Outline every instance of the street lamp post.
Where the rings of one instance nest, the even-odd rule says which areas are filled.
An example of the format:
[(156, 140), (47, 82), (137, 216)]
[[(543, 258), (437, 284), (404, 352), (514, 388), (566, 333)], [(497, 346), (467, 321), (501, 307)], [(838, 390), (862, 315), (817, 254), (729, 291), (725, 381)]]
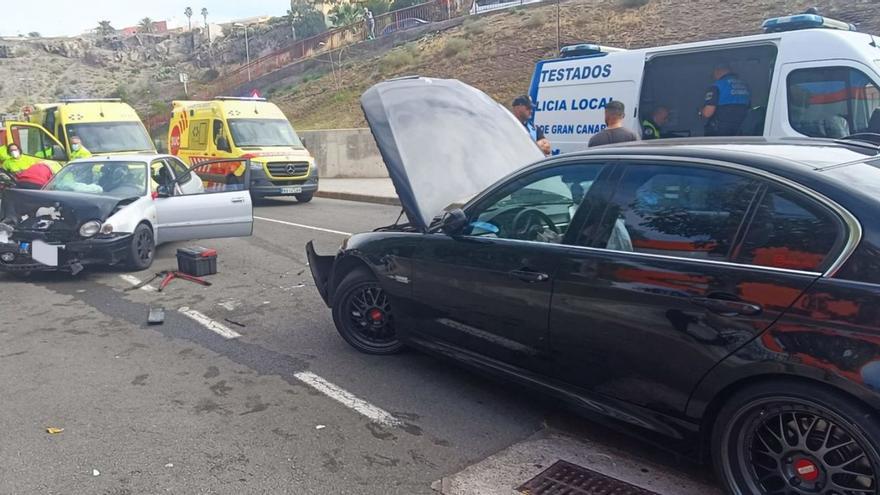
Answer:
[(245, 36), (246, 58), (246, 65), (248, 77), (248, 81), (252, 80), (251, 76), (251, 72), (249, 52), (248, 26), (241, 23), (237, 23), (233, 25), (244, 29)]

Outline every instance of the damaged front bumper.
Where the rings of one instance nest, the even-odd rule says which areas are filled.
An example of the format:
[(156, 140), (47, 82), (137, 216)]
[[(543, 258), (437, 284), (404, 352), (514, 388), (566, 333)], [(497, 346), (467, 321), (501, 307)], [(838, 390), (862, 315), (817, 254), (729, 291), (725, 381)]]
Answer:
[[(97, 238), (67, 242), (46, 242), (38, 238), (26, 238), (15, 235), (6, 242), (0, 242), (0, 272), (18, 272), (59, 271), (77, 273), (83, 266), (97, 264), (114, 265), (126, 260), (128, 255), (132, 234), (118, 234), (111, 237)], [(33, 245), (34, 241), (45, 242), (49, 247), (57, 249), (57, 265), (41, 263), (33, 258)]]
[(311, 273), (317, 289), (325, 303), (329, 306), (331, 302), (330, 297), (330, 284), (336, 256), (322, 256), (317, 254), (314, 248), (313, 242), (309, 241), (306, 246), (307, 256)]

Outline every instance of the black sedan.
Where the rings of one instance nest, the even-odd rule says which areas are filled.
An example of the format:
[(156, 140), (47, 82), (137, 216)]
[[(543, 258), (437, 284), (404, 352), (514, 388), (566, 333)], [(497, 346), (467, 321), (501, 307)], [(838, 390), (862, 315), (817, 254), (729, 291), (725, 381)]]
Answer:
[(362, 105), (409, 221), (350, 237), (335, 256), (318, 256), (310, 243), (307, 250), (315, 282), (343, 338), (360, 351), (386, 355), (407, 346), (448, 357), (472, 367), (547, 392), (636, 435), (713, 462), (724, 486), (732, 494), (880, 494), (880, 162), (877, 146), (859, 141), (758, 140), (645, 142), (542, 159), (520, 123), (482, 93), (455, 81), (412, 78), (381, 83), (363, 95)]

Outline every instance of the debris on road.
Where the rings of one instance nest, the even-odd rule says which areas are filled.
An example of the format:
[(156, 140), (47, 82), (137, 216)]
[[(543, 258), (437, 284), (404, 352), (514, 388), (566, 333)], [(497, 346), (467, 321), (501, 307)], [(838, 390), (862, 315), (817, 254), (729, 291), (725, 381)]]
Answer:
[(165, 316), (165, 312), (164, 308), (158, 307), (150, 307), (147, 321), (149, 325), (158, 325), (163, 324)]
[(124, 289), (124, 291), (130, 291), (142, 288), (157, 279), (162, 278), (158, 291), (161, 292), (169, 285), (171, 281), (177, 278), (193, 282), (203, 286), (211, 286), (212, 283), (200, 278), (178, 271), (165, 270), (165, 271), (157, 272), (154, 276), (131, 287)]
[(246, 325), (237, 321), (233, 320), (229, 318), (224, 318), (225, 321), (234, 325), (244, 328), (246, 327)]
[(46, 427), (46, 432), (51, 435), (59, 434), (63, 432), (65, 428), (53, 427)]
[(174, 464), (172, 463), (168, 463), (163, 466), (166, 468), (173, 468), (174, 466)]
[(316, 430), (320, 430), (326, 428), (326, 425), (319, 425), (321, 424), (315, 426)]
[(100, 474), (99, 470), (95, 469), (93, 469), (92, 472), (92, 476), (96, 477), (100, 475)]
[(217, 273), (217, 250), (196, 246), (195, 247), (183, 248), (178, 249), (176, 255), (178, 263), (178, 270), (183, 273), (197, 277), (208, 275), (212, 275)]

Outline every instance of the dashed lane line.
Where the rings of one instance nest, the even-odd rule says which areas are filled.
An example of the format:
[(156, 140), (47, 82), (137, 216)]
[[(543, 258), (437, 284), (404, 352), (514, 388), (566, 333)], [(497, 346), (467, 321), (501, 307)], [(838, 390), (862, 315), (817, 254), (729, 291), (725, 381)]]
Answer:
[(352, 233), (335, 230), (312, 226), (290, 222), (270, 218), (254, 216), (254, 219), (269, 222), (276, 223), (284, 225), (313, 230), (334, 234), (348, 236)]
[(240, 337), (242, 335), (218, 322), (213, 320), (202, 313), (188, 307), (181, 307), (178, 311), (193, 320), (200, 324), (209, 330), (227, 339), (232, 339)]
[(357, 412), (371, 420), (371, 422), (381, 425), (391, 427), (397, 427), (403, 425), (402, 421), (392, 415), (388, 412), (359, 398), (351, 393), (311, 372), (296, 372), (294, 377), (330, 398)]

